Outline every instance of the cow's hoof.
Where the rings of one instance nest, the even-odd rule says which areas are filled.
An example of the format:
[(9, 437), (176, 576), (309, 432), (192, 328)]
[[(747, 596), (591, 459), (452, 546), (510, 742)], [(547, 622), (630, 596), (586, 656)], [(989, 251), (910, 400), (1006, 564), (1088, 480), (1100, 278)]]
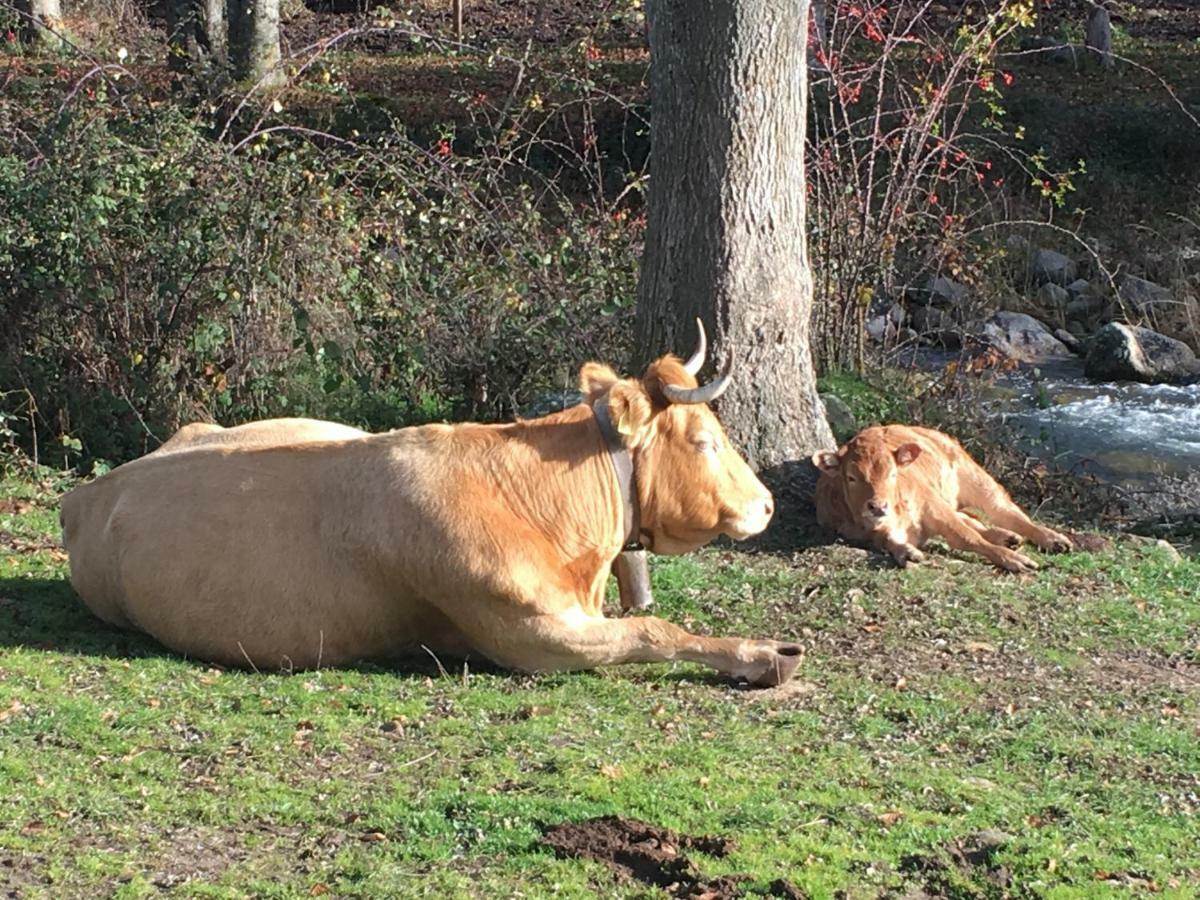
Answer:
[(756, 675), (747, 679), (755, 687), (775, 687), (790, 680), (804, 657), (804, 650), (800, 645), (774, 642), (774, 646), (768, 649), (768, 657), (762, 670)]
[(1039, 549), (1044, 552), (1063, 553), (1070, 552), (1073, 548), (1073, 543), (1067, 536), (1057, 532), (1047, 530), (1046, 534), (1038, 542)]

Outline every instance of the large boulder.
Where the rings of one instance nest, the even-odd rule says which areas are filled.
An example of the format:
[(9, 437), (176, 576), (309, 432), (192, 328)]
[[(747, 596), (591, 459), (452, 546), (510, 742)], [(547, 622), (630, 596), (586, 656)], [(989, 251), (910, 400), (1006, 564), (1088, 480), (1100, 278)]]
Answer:
[(942, 275), (929, 275), (920, 286), (908, 288), (907, 294), (915, 303), (935, 306), (945, 308), (961, 306), (968, 298), (970, 292), (967, 286)]
[(1125, 274), (1118, 285), (1118, 295), (1121, 301), (1138, 314), (1153, 312), (1155, 308), (1173, 303), (1173, 298), (1170, 290), (1150, 281), (1133, 275)]
[(976, 327), (976, 332), (983, 341), (1008, 357), (1022, 362), (1033, 363), (1071, 356), (1070, 351), (1050, 330), (1045, 324), (1026, 314), (1008, 311), (997, 311)]
[(1034, 255), (1030, 263), (1029, 274), (1031, 280), (1036, 284), (1040, 285), (1048, 282), (1065, 287), (1076, 280), (1077, 270), (1076, 263), (1065, 255), (1052, 250), (1044, 249), (1039, 249)]
[(544, 394), (534, 399), (517, 412), (523, 418), (539, 418), (577, 405), (583, 401), (583, 396), (580, 392), (573, 390), (559, 390)]
[(878, 343), (894, 343), (907, 316), (904, 309), (899, 303), (892, 303), (888, 309), (881, 314), (873, 316), (867, 321), (866, 328), (869, 338)]
[(1114, 322), (1104, 326), (1091, 339), (1085, 361), (1085, 374), (1091, 378), (1104, 381), (1137, 381), (1147, 383), (1167, 383), (1186, 384), (1200, 381), (1200, 361), (1186, 344), (1147, 328)]
[(1038, 301), (1045, 310), (1056, 311), (1064, 309), (1072, 301), (1072, 296), (1068, 289), (1052, 282), (1046, 282), (1039, 287), (1037, 294)]
[(855, 416), (846, 403), (839, 398), (831, 394), (819, 394), (824, 405), (828, 422), (835, 438), (839, 444), (844, 443), (852, 438), (859, 430)]

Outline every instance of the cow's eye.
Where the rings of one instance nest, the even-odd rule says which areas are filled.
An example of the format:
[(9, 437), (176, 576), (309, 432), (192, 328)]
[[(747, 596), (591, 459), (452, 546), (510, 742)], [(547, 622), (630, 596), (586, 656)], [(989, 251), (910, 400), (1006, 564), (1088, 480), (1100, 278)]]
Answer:
[(846, 475), (846, 479), (848, 483), (857, 483), (858, 479), (851, 475)]
[(697, 450), (703, 453), (709, 452), (715, 450), (717, 446), (716, 440), (710, 435), (706, 433), (702, 433), (695, 438), (694, 442)]

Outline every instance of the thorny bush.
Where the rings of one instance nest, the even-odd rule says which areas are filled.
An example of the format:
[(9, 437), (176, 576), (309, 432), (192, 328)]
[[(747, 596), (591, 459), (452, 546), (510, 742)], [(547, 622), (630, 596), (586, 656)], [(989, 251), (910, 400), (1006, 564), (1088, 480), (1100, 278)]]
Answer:
[(1000, 49), (1033, 24), (1031, 0), (1005, 0), (953, 13), (931, 3), (891, 3), (884, 0), (840, 0), (834, 4), (816, 3), (810, 36), (811, 122), (808, 147), (809, 231), (815, 290), (814, 351), (822, 370), (863, 369), (865, 324), (874, 301), (901, 296), (906, 282), (923, 273), (942, 272), (969, 282), (987, 248), (972, 248), (972, 241), (990, 234), (1006, 215), (1003, 190), (1006, 175), (1024, 177), (1047, 207), (1062, 204), (1073, 172), (1051, 173), (1042, 153), (1024, 150), (1022, 129), (1006, 127), (1001, 99), (1015, 76), (1000, 65)]

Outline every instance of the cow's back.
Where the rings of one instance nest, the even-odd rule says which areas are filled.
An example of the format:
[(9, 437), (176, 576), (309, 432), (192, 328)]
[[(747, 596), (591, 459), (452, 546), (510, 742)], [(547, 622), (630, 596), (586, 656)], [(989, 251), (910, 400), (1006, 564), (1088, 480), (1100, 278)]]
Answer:
[(959, 490), (958, 475), (963, 463), (974, 464), (957, 440), (939, 431), (921, 426), (901, 425), (882, 426), (888, 448), (893, 451), (908, 443), (914, 443), (920, 447), (922, 452), (913, 462), (899, 470), (902, 490), (914, 513), (918, 512), (932, 496), (956, 507)]
[(201, 446), (219, 445), (242, 446), (283, 446), (294, 443), (353, 439), (366, 436), (367, 432), (340, 423), (296, 417), (286, 417), (247, 423), (227, 428), (211, 423), (191, 423), (182, 427), (150, 455), (160, 455)]

